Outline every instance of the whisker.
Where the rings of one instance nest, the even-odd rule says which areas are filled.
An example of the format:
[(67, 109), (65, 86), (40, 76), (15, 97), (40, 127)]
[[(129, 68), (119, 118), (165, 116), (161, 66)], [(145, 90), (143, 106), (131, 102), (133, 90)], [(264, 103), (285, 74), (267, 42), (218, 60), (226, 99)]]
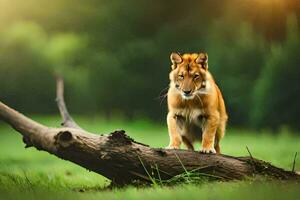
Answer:
[(203, 107), (203, 103), (201, 99), (202, 98), (197, 95), (195, 95), (199, 100), (201, 104), (202, 108)]
[(162, 95), (155, 98), (156, 99), (158, 100), (165, 97), (167, 94), (167, 93), (163, 94)]
[[(202, 108), (203, 107), (203, 103), (201, 99), (201, 97), (199, 97), (196, 93), (195, 95), (199, 100), (201, 104)], [(197, 87), (195, 83), (194, 84), (194, 85), (197, 91)], [(198, 93), (201, 89), (196, 92)]]
[[(165, 96), (167, 94), (164, 92), (167, 92), (165, 91), (169, 89), (169, 86), (168, 86), (164, 88), (160, 91), (158, 98), (157, 96), (158, 99)], [(164, 93), (166, 94), (161, 94)]]
[(160, 102), (160, 107), (162, 104), (162, 102), (166, 99), (167, 95), (168, 97), (167, 92), (163, 97)]
[(210, 95), (211, 93), (212, 92), (205, 91), (200, 89), (200, 90), (197, 91), (197, 93), (206, 95)]
[[(166, 99), (167, 95), (168, 92), (166, 92), (169, 88), (169, 86), (168, 86), (164, 88), (160, 91), (158, 98), (157, 96), (155, 99), (160, 100), (160, 105), (162, 105), (162, 102)], [(165, 92), (167, 93), (164, 93)], [(163, 93), (165, 94), (162, 94)]]

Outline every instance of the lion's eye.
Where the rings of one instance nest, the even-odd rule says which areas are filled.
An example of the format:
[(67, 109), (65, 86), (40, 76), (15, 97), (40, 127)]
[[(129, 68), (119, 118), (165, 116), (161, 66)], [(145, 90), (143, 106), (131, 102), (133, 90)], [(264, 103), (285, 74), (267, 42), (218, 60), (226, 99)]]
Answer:
[(200, 75), (199, 74), (195, 74), (194, 76), (194, 80), (198, 79)]
[(184, 79), (184, 75), (178, 75), (178, 77), (181, 81), (182, 80)]

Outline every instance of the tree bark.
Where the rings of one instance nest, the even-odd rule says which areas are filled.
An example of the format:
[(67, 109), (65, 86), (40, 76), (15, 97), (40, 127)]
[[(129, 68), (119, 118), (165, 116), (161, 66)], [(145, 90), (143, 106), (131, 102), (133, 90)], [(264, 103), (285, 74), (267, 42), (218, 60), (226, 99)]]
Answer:
[(114, 183), (120, 185), (129, 184), (136, 181), (152, 183), (153, 179), (167, 180), (177, 175), (192, 171), (197, 172), (198, 175), (225, 181), (232, 180), (239, 180), (250, 177), (261, 175), (274, 179), (289, 180), (300, 180), (300, 176), (294, 172), (285, 170), (274, 166), (264, 161), (259, 160), (252, 157), (236, 157), (224, 155), (202, 154), (196, 151), (184, 150), (177, 150), (157, 148), (152, 148), (147, 145), (137, 142), (127, 136), (123, 130), (116, 131), (108, 135), (97, 135), (84, 130), (73, 120), (67, 110), (63, 96), (63, 83), (62, 79), (58, 78), (57, 83), (57, 104), (63, 120), (62, 128), (47, 127), (26, 117), (20, 113), (0, 102), (0, 118), (10, 125), (17, 131), (22, 134), (25, 147), (35, 147), (36, 149), (46, 151), (60, 158), (70, 161), (90, 170), (102, 175), (109, 179)]

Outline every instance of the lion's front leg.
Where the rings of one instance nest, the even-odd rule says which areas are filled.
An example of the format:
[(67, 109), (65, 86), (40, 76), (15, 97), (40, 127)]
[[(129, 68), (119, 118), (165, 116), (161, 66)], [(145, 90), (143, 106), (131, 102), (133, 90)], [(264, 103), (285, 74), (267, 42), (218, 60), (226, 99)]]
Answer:
[(182, 141), (181, 137), (177, 130), (177, 127), (176, 120), (173, 113), (169, 112), (167, 117), (168, 133), (169, 131), (170, 142), (167, 148), (172, 149), (179, 149)]
[(219, 117), (216, 113), (215, 115), (212, 115), (208, 116), (207, 120), (203, 128), (204, 128), (204, 130), (202, 136), (202, 146), (200, 150), (200, 152), (205, 153), (216, 153), (214, 146), (215, 137), (219, 121)]

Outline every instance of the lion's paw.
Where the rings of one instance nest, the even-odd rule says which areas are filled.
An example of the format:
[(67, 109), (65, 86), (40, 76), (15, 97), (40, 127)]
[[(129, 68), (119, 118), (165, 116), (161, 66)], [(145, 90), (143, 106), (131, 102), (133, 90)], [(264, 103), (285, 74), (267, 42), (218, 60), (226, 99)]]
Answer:
[(166, 147), (164, 148), (166, 149), (179, 149), (179, 147), (171, 145), (170, 145)]
[(209, 154), (216, 154), (216, 150), (213, 148), (203, 148), (203, 146), (200, 150), (200, 153)]

